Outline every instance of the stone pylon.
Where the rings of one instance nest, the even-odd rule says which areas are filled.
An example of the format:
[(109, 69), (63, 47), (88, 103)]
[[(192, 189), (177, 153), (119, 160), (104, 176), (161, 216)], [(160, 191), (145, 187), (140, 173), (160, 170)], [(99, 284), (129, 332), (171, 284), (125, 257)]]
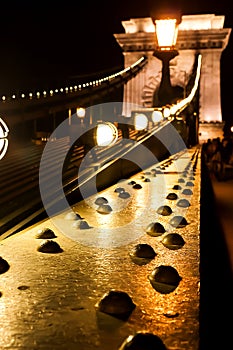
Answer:
[[(199, 120), (200, 124), (199, 129), (202, 138), (211, 137), (211, 130), (222, 130), (223, 126), (222, 120), (221, 99), (221, 86), (220, 84), (221, 72), (220, 68), (221, 54), (228, 44), (231, 28), (224, 28), (224, 24), (225, 16), (217, 16), (213, 14), (205, 14), (201, 15), (183, 15), (180, 23), (176, 47), (180, 54), (170, 61), (170, 68), (171, 84), (174, 86), (181, 86), (186, 96), (186, 86), (192, 70), (196, 54), (198, 53), (202, 55), (202, 64), (200, 81), (199, 108)], [(153, 56), (155, 48), (155, 27), (151, 18), (137, 18), (121, 22), (126, 33), (114, 34), (114, 35), (123, 52), (125, 68), (130, 66), (143, 56), (147, 56), (148, 63), (141, 72), (127, 83), (124, 88), (124, 97), (125, 107), (123, 113), (130, 117), (129, 103), (133, 103), (148, 108), (153, 107), (153, 97), (160, 84), (161, 76), (161, 61)]]

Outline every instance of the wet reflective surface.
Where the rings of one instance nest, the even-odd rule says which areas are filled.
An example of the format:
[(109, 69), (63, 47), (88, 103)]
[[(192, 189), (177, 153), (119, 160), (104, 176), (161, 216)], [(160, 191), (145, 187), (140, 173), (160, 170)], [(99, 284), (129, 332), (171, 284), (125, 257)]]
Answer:
[[(117, 350), (128, 336), (142, 330), (158, 335), (169, 350), (197, 350), (199, 343), (199, 236), (200, 199), (199, 162), (198, 160), (192, 195), (184, 195), (185, 183), (180, 183), (181, 189), (177, 191), (173, 188), (189, 163), (194, 150), (188, 150), (188, 154), (183, 154), (157, 175), (146, 175), (151, 181), (144, 182), (143, 173), (135, 175), (130, 179), (141, 185), (140, 189), (133, 188), (128, 179), (73, 207), (90, 226), (87, 231), (73, 226), (74, 220), (65, 218), (67, 213), (62, 214), (54, 221), (48, 220), (0, 242), (0, 256), (9, 263), (11, 269), (0, 275), (0, 312), (1, 326), (0, 331), (1, 349), (19, 349), (68, 350), (86, 349)], [(96, 310), (96, 303), (111, 290), (119, 290), (128, 294), (135, 306), (127, 320), (122, 320)], [(172, 266), (182, 278), (175, 290), (168, 294), (162, 294), (153, 288), (148, 278), (154, 269), (161, 265)], [(155, 237), (148, 235), (145, 229), (150, 223), (159, 221), (165, 228), (166, 233), (177, 232), (184, 238), (185, 244), (180, 250), (169, 250), (161, 243), (165, 234)], [(39, 242), (35, 237), (39, 230), (45, 227), (52, 229), (57, 237), (53, 239), (64, 250), (58, 254), (45, 254), (37, 251)], [(137, 244), (149, 244), (157, 255), (147, 264), (135, 264), (129, 254)], [(98, 205), (94, 202), (97, 197), (105, 197), (113, 210), (106, 215), (97, 212)], [(168, 194), (175, 191), (179, 199), (185, 198), (189, 200), (190, 206), (186, 208), (178, 207), (175, 200), (166, 199)], [(169, 222), (173, 216), (181, 216), (186, 218), (188, 225), (174, 229)], [(168, 205), (172, 210), (172, 214), (168, 216), (159, 215), (156, 210), (163, 205)], [(115, 189), (122, 186), (131, 195), (127, 198), (120, 198)], [(187, 172), (190, 176), (192, 167)]]

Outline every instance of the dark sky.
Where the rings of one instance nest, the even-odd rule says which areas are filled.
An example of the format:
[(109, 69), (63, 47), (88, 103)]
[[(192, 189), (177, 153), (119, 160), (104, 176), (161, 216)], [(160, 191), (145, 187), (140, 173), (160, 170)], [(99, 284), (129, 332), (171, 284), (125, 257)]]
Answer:
[[(37, 88), (50, 88), (63, 85), (73, 77), (80, 76), (89, 79), (88, 75), (104, 71), (108, 72), (123, 68), (123, 56), (113, 34), (124, 32), (121, 21), (136, 17), (146, 17), (153, 16), (158, 11), (170, 9), (181, 11), (181, 14), (188, 14), (213, 13), (219, 15), (225, 15), (225, 27), (233, 28), (233, 12), (230, 0), (205, 0), (187, 1), (179, 0), (175, 1), (157, 0), (129, 0), (107, 1), (103, 0), (95, 1), (91, 0), (61, 1), (30, 1), (22, 0), (18, 2), (5, 2), (0, 9), (0, 41), (1, 45), (0, 56), (0, 95), (23, 90), (33, 90)], [(232, 90), (228, 87), (232, 85), (233, 73), (233, 39), (231, 36), (229, 44), (222, 56), (222, 79), (224, 104), (230, 108)]]

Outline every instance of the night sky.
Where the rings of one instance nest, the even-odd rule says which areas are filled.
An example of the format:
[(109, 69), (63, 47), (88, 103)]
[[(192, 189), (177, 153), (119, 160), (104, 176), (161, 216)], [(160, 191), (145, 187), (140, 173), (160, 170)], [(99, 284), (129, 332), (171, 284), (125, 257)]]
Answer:
[[(225, 15), (225, 27), (233, 28), (233, 10), (230, 0), (211, 1), (207, 0), (186, 1), (180, 0), (175, 1), (157, 0), (126, 0), (110, 1), (100, 0), (95, 2), (90, 0), (64, 1), (42, 1), (38, 2), (22, 0), (23, 1), (1, 3), (0, 14), (0, 41), (1, 45), (0, 58), (0, 95), (21, 91), (27, 91), (39, 88), (54, 88), (58, 86), (65, 86), (66, 82), (84, 80), (89, 81), (92, 76), (97, 73), (101, 75), (116, 71), (123, 68), (123, 56), (120, 48), (112, 34), (125, 32), (120, 21), (138, 17), (148, 17), (156, 15), (159, 10), (178, 10), (183, 14), (205, 14), (212, 13), (218, 15)], [(224, 120), (231, 118), (231, 110), (233, 71), (233, 32), (229, 44), (223, 53), (221, 61), (222, 71), (222, 99)]]

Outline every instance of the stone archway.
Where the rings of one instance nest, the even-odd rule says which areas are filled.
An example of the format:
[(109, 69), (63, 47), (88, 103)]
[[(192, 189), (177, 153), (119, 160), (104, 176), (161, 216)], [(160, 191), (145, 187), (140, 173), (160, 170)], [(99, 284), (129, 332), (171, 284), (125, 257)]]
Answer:
[[(149, 76), (149, 77), (145, 85), (143, 86), (142, 91), (141, 98), (142, 102), (142, 106), (146, 108), (156, 107), (159, 103), (158, 98), (158, 90), (160, 85), (161, 77), (161, 72), (157, 73), (159, 74), (153, 76)], [(179, 98), (183, 98), (185, 93), (185, 82), (182, 78), (182, 74), (180, 74), (180, 71), (176, 68), (171, 68), (170, 72), (171, 76), (171, 78), (175, 83), (174, 87), (173, 85), (174, 91), (174, 96), (178, 97)]]
[[(200, 123), (204, 124), (212, 122), (217, 123), (222, 127), (221, 95), (220, 80), (220, 63), (221, 55), (228, 43), (231, 31), (231, 28), (223, 28), (224, 24), (225, 16), (219, 16), (212, 14), (202, 14), (198, 15), (183, 15), (179, 30), (177, 41), (177, 48), (179, 52), (177, 63), (177, 73), (183, 71), (189, 72), (192, 66), (195, 55), (198, 53), (202, 55), (202, 64), (200, 82), (200, 93), (199, 97), (200, 101), (199, 115)], [(128, 82), (124, 89), (124, 103), (130, 103), (142, 104), (146, 107), (152, 106), (151, 91), (156, 89), (158, 82), (157, 74), (153, 79), (153, 74), (161, 69), (160, 65), (155, 62), (153, 55), (155, 47), (155, 29), (151, 18), (139, 18), (121, 21), (126, 33), (113, 34), (123, 51), (125, 67), (129, 67), (140, 58), (146, 55), (148, 59), (147, 67), (140, 72), (133, 80)], [(181, 85), (172, 81), (172, 85)]]

